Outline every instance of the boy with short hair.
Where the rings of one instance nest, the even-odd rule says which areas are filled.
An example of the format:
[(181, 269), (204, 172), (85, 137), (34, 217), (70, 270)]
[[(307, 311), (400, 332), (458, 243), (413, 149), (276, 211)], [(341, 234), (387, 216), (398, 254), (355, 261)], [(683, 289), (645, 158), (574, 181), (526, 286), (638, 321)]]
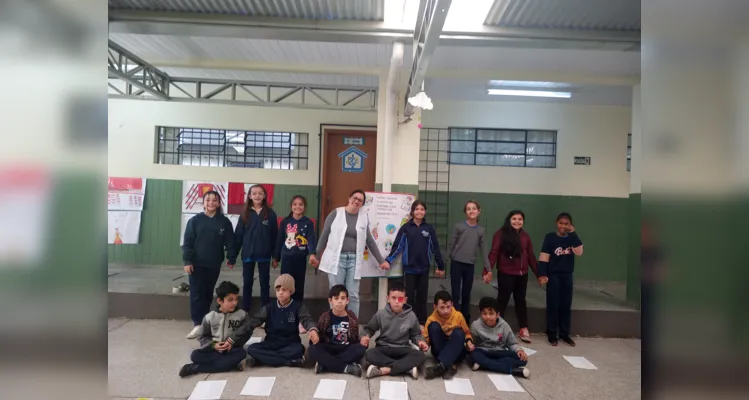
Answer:
[[(410, 374), (413, 379), (418, 379), (418, 366), (424, 363), (425, 357), (423, 353), (429, 349), (421, 333), (419, 322), (410, 305), (406, 304), (407, 299), (405, 286), (399, 281), (389, 282), (388, 295), (388, 303), (384, 309), (378, 310), (363, 330), (364, 334), (361, 339), (361, 345), (369, 347), (370, 338), (379, 331), (380, 333), (376, 340), (376, 347), (366, 350), (366, 359), (371, 364), (367, 370), (366, 377), (371, 378), (384, 375), (391, 375)], [(417, 343), (421, 351), (412, 348), (410, 342)]]
[(431, 379), (442, 375), (444, 379), (451, 379), (457, 372), (457, 363), (463, 360), (465, 356), (465, 346), (472, 338), (471, 332), (462, 314), (454, 308), (451, 295), (446, 291), (438, 291), (434, 297), (434, 311), (426, 320), (425, 335), (426, 342), (431, 345), (432, 354), (438, 361), (437, 365), (426, 368), (425, 373), (426, 379)]
[(309, 357), (315, 362), (315, 373), (319, 373), (324, 371), (344, 373), (360, 377), (362, 373), (362, 369), (359, 363), (365, 353), (366, 349), (360, 342), (358, 323), (356, 315), (346, 308), (349, 302), (348, 292), (344, 285), (337, 284), (330, 289), (328, 300), (332, 309), (322, 313), (317, 324), (317, 328), (320, 333), (320, 341), (308, 348)]
[(247, 362), (249, 366), (263, 365), (277, 367), (283, 366), (300, 367), (304, 365), (305, 361), (304, 353), (305, 349), (301, 341), (298, 327), (300, 323), (309, 333), (310, 341), (315, 344), (319, 341), (318, 332), (314, 322), (305, 306), (300, 302), (294, 301), (291, 297), (295, 290), (294, 278), (288, 274), (281, 274), (275, 282), (276, 301), (263, 306), (242, 328), (236, 331), (229, 337), (229, 341), (235, 342), (248, 340), (254, 330), (265, 323), (266, 336), (262, 342), (251, 344), (247, 349)]
[(519, 345), (508, 323), (500, 317), (496, 300), (490, 297), (485, 297), (480, 300), (479, 305), (481, 316), (470, 325), (473, 339), (467, 342), (466, 346), (469, 353), (469, 360), (472, 364), (472, 371), (481, 368), (491, 371), (506, 374), (510, 374), (527, 378), (530, 376), (530, 370), (524, 366), (527, 364), (527, 355)]
[(201, 348), (194, 350), (191, 355), (192, 363), (184, 365), (179, 372), (180, 378), (200, 373), (208, 373), (227, 372), (233, 369), (237, 369), (241, 371), (245, 369), (245, 353), (242, 346), (247, 340), (232, 342), (228, 339), (237, 329), (241, 327), (246, 318), (246, 311), (237, 308), (239, 289), (233, 282), (224, 281), (219, 284), (215, 290), (219, 307), (217, 311), (211, 311), (203, 318), (201, 326), (202, 334), (198, 338)]

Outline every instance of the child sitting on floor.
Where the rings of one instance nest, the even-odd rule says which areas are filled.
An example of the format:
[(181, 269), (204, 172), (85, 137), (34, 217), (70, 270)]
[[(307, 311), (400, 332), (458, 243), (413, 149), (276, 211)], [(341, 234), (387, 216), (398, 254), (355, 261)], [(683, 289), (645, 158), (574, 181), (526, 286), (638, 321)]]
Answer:
[(315, 374), (325, 371), (345, 373), (360, 377), (362, 373), (362, 369), (359, 363), (365, 353), (366, 349), (360, 342), (358, 323), (356, 315), (346, 308), (349, 302), (347, 290), (344, 285), (333, 285), (330, 290), (328, 300), (332, 308), (322, 313), (317, 324), (317, 328), (320, 333), (320, 341), (316, 344), (310, 346), (308, 350), (309, 356), (315, 363)]
[[(384, 309), (380, 309), (363, 329), (364, 333), (361, 339), (361, 345), (369, 347), (370, 338), (379, 331), (380, 335), (376, 338), (376, 347), (366, 350), (366, 359), (370, 364), (365, 377), (370, 378), (385, 375), (397, 375), (409, 373), (414, 379), (418, 379), (418, 368), (425, 360), (424, 352), (428, 350), (428, 346), (421, 333), (419, 322), (410, 305), (406, 304), (407, 298), (405, 294), (406, 289), (400, 281), (389, 282), (388, 295), (388, 303)], [(410, 341), (417, 343), (421, 351), (415, 349), (411, 346)]]
[(485, 297), (480, 300), (479, 305), (481, 316), (471, 324), (472, 340), (467, 341), (466, 346), (469, 353), (469, 359), (472, 363), (472, 371), (481, 368), (491, 371), (506, 374), (510, 374), (527, 378), (530, 376), (530, 370), (524, 366), (527, 364), (527, 355), (518, 344), (517, 340), (510, 327), (497, 313), (498, 306), (495, 298)]
[(245, 353), (242, 346), (246, 341), (239, 340), (235, 342), (228, 340), (229, 336), (241, 327), (246, 318), (245, 311), (236, 307), (238, 302), (239, 287), (227, 280), (219, 284), (215, 291), (219, 307), (217, 311), (211, 311), (203, 318), (201, 326), (202, 334), (198, 338), (201, 348), (194, 350), (191, 355), (192, 363), (184, 365), (179, 372), (180, 378), (200, 373), (209, 373), (226, 372), (234, 369), (245, 370)]
[(294, 278), (288, 274), (282, 274), (275, 281), (275, 290), (277, 300), (262, 307), (255, 316), (229, 337), (229, 341), (235, 342), (248, 340), (254, 330), (265, 323), (265, 338), (262, 342), (251, 344), (247, 349), (247, 362), (249, 366), (263, 365), (276, 367), (283, 366), (302, 367), (306, 361), (304, 355), (305, 349), (300, 339), (298, 327), (300, 323), (309, 333), (310, 341), (315, 345), (319, 340), (318, 332), (314, 322), (305, 306), (300, 302), (294, 301), (291, 297), (295, 290)]
[(426, 320), (425, 336), (427, 343), (431, 345), (432, 355), (439, 361), (437, 365), (426, 368), (425, 373), (426, 379), (431, 379), (442, 375), (444, 379), (451, 379), (457, 372), (457, 364), (465, 358), (465, 344), (472, 339), (471, 332), (462, 314), (454, 308), (451, 295), (446, 291), (438, 291), (434, 297), (434, 311)]

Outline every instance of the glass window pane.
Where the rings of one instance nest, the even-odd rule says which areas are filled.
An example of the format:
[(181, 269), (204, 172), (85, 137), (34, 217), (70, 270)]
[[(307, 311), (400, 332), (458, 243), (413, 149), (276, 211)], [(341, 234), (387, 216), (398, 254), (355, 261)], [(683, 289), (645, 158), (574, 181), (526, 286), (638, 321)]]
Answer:
[(498, 130), (479, 130), (477, 134), (477, 139), (480, 140), (507, 141), (525, 141), (525, 131)]
[(514, 143), (492, 142), (477, 142), (477, 153), (503, 153), (524, 154), (525, 150), (525, 143)]
[(528, 131), (528, 142), (534, 142), (553, 143), (555, 142), (556, 132), (554, 131)]
[(450, 138), (457, 140), (475, 140), (475, 130), (471, 129), (450, 129)]
[(542, 167), (551, 168), (555, 167), (555, 156), (538, 156), (534, 155), (532, 156), (528, 155), (526, 159), (526, 167)]
[(526, 154), (531, 155), (555, 155), (555, 144), (546, 144), (528, 143)]
[(473, 154), (450, 153), (450, 163), (454, 164), (473, 165), (474, 163), (474, 154)]
[(476, 165), (506, 166), (520, 167), (524, 166), (524, 155), (493, 155), (479, 154), (476, 158)]
[(469, 152), (473, 153), (475, 150), (475, 146), (476, 142), (472, 141), (464, 141), (450, 140), (450, 152)]

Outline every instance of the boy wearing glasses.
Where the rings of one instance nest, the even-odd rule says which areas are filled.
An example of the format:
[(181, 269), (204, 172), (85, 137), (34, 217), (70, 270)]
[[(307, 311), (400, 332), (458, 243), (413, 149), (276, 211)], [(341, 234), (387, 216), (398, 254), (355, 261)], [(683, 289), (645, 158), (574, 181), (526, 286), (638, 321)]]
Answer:
[[(379, 331), (375, 347), (367, 350), (365, 356), (370, 365), (366, 373), (366, 378), (373, 378), (378, 376), (408, 374), (414, 379), (418, 379), (418, 368), (425, 360), (425, 353), (429, 348), (422, 335), (418, 321), (410, 305), (406, 304), (407, 298), (405, 294), (406, 288), (400, 281), (389, 282), (388, 295), (388, 303), (385, 308), (378, 311), (364, 328), (361, 343), (365, 348), (369, 346), (370, 338)], [(410, 342), (417, 343), (420, 351), (411, 347)]]

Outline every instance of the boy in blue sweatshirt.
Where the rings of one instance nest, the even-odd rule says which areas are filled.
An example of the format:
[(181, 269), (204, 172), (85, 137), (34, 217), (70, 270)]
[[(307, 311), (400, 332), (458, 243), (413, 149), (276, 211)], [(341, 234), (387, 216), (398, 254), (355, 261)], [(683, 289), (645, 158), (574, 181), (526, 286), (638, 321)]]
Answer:
[(404, 270), (404, 277), (406, 289), (406, 297), (410, 300), (420, 325), (424, 325), (427, 318), (427, 301), (429, 278), (429, 271), (433, 257), (437, 264), (436, 276), (444, 277), (445, 266), (441, 254), (436, 232), (432, 226), (425, 221), (426, 207), (424, 202), (417, 200), (411, 205), (411, 219), (398, 230), (393, 247), (386, 261), (391, 264), (398, 255), (402, 253), (402, 263)]
[(304, 291), (307, 263), (307, 256), (310, 255), (310, 262), (314, 265), (317, 261), (315, 257), (316, 249), (316, 237), (314, 224), (304, 213), (306, 206), (306, 199), (300, 195), (295, 195), (291, 201), (291, 213), (281, 221), (276, 242), (274, 257), (275, 262), (281, 262), (281, 273), (291, 275), (294, 279), (296, 289), (292, 297), (295, 301), (302, 302), (304, 297)]
[(247, 349), (247, 366), (263, 365), (276, 367), (283, 366), (302, 367), (305, 362), (305, 349), (300, 339), (298, 327), (300, 323), (309, 333), (309, 339), (315, 345), (319, 340), (318, 332), (314, 322), (305, 306), (300, 302), (294, 301), (291, 297), (294, 291), (295, 286), (293, 277), (287, 274), (281, 274), (275, 282), (276, 301), (265, 306), (230, 336), (228, 340), (232, 342), (246, 342), (251, 336), (253, 331), (264, 323), (266, 336), (262, 342), (251, 344)]

